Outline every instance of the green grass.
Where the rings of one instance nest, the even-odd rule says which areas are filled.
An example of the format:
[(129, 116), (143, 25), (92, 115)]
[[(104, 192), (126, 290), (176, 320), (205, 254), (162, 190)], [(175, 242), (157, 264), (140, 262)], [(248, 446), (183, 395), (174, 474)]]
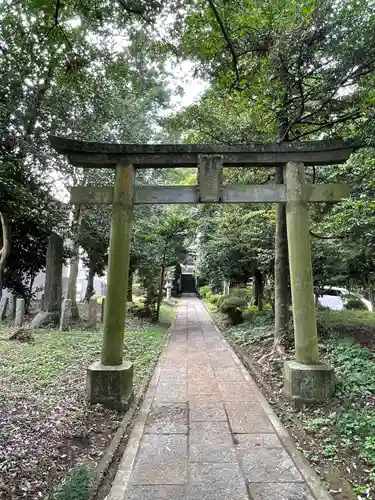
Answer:
[[(35, 391), (45, 389), (54, 385), (59, 376), (65, 373), (74, 367), (85, 367), (90, 363), (100, 358), (100, 354), (102, 335), (102, 331), (83, 331), (75, 330), (61, 333), (55, 330), (35, 330), (33, 334), (35, 341), (31, 343), (21, 343), (14, 341), (0, 341), (0, 388), (6, 387), (7, 392)], [(156, 325), (144, 323), (137, 327), (125, 330), (124, 356), (134, 362), (134, 390), (138, 390), (153, 361), (160, 351), (164, 342), (166, 331), (173, 319), (175, 310), (171, 305), (162, 304), (160, 323)]]
[(90, 496), (91, 469), (85, 464), (78, 464), (68, 474), (65, 480), (55, 493), (51, 495), (51, 500), (88, 500)]

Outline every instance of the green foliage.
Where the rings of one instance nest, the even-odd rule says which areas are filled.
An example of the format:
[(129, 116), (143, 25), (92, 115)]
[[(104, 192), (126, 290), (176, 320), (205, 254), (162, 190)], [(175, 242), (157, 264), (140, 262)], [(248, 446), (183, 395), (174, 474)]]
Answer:
[(88, 500), (90, 496), (91, 471), (90, 467), (85, 464), (78, 464), (68, 474), (66, 478), (58, 490), (51, 496), (51, 500)]
[(367, 308), (365, 305), (361, 300), (352, 298), (353, 299), (349, 299), (345, 304), (345, 309), (350, 310), (366, 310), (367, 312)]
[(356, 310), (344, 310), (340, 311), (326, 310), (317, 312), (317, 324), (319, 337), (324, 338), (330, 335), (336, 335), (340, 337), (345, 336), (353, 338), (359, 338), (370, 339), (374, 337), (375, 333), (375, 316), (372, 312)]
[(331, 338), (325, 343), (324, 348), (327, 358), (334, 367), (338, 382), (337, 390), (345, 397), (353, 398), (375, 393), (375, 364), (373, 358), (373, 353), (368, 349), (362, 347), (350, 338), (340, 338), (336, 336)]
[(203, 286), (199, 288), (199, 294), (201, 298), (205, 299), (208, 293), (211, 292), (211, 288), (208, 286)]
[(211, 294), (209, 300), (213, 305), (217, 305), (220, 306), (222, 302), (227, 296), (228, 295), (216, 294)]

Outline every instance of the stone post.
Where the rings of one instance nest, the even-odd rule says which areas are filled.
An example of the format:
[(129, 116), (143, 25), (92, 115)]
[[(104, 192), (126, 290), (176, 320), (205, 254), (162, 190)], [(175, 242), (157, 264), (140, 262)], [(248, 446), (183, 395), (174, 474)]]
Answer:
[(50, 238), (47, 249), (44, 293), (42, 307), (42, 311), (32, 320), (31, 325), (32, 328), (40, 327), (46, 324), (56, 322), (57, 325), (61, 309), (62, 285), (63, 250), (63, 241), (61, 237), (53, 232)]
[(19, 327), (23, 326), (24, 322), (25, 302), (26, 301), (22, 298), (18, 298), (16, 302), (16, 310), (14, 326)]
[(89, 301), (88, 308), (88, 326), (93, 328), (96, 327), (97, 319), (97, 297), (91, 297)]
[(70, 299), (64, 299), (62, 303), (61, 309), (60, 320), (59, 331), (66, 331), (68, 328), (72, 318), (72, 300)]
[(2, 297), (0, 300), (0, 321), (3, 321), (7, 315), (8, 311), (9, 302), (9, 298), (7, 297)]
[(166, 299), (169, 300), (171, 299), (171, 294), (172, 284), (168, 281), (166, 285)]
[(118, 165), (116, 168), (115, 181), (113, 193), (113, 201), (107, 283), (107, 290), (104, 317), (104, 327), (101, 357), (101, 363), (95, 363), (88, 368), (87, 389), (88, 398), (92, 404), (101, 403), (105, 406), (122, 410), (127, 409), (132, 396), (133, 366), (130, 362), (123, 362), (123, 351), (126, 305), (131, 239), (131, 231), (133, 210), (132, 205), (133, 197), (134, 170), (132, 165)]
[(8, 313), (10, 318), (13, 319), (15, 318), (16, 312), (16, 307), (17, 297), (14, 295), (12, 295), (9, 300), (9, 304)]
[(303, 403), (307, 403), (322, 400), (327, 398), (332, 394), (334, 377), (333, 369), (326, 365), (319, 364), (315, 301), (313, 286), (311, 253), (310, 246), (308, 205), (304, 193), (304, 163), (290, 162), (286, 165), (284, 177), (286, 182), (287, 196), (286, 211), (290, 274), (292, 296), (295, 348), (296, 361), (285, 362), (284, 371), (285, 392), (291, 397)]
[(43, 305), (43, 311), (60, 313), (62, 292), (62, 278), (63, 256), (63, 241), (61, 237), (54, 232), (50, 237), (47, 250), (46, 267), (46, 274)]

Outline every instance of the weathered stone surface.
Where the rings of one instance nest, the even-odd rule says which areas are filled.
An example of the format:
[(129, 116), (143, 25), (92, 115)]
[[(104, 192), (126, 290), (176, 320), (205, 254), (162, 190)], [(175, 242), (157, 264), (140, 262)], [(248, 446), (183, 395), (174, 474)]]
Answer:
[(244, 380), (241, 382), (219, 382), (219, 387), (224, 401), (257, 401), (257, 399), (253, 393), (249, 384)]
[(129, 266), (133, 211), (132, 203), (134, 179), (134, 169), (132, 165), (120, 165), (116, 166), (113, 196), (113, 201), (111, 222), (110, 243), (107, 277), (107, 293), (104, 317), (101, 361), (102, 365), (118, 365), (122, 363), (126, 309), (126, 297), (128, 289)]
[(127, 488), (125, 495), (124, 500), (185, 500), (185, 486), (172, 486), (168, 485), (158, 486), (136, 486), (132, 485)]
[(297, 403), (306, 404), (311, 404), (328, 399), (333, 394), (335, 383), (334, 369), (328, 365), (323, 364), (315, 365), (307, 365), (299, 363), (296, 361), (287, 361), (284, 365), (284, 390), (287, 395)]
[(66, 331), (68, 328), (72, 318), (72, 300), (68, 299), (64, 299), (62, 303), (61, 309), (60, 320), (59, 330), (62, 331)]
[(243, 469), (246, 477), (249, 482), (303, 482), (302, 477), (294, 465), (290, 457), (283, 447), (275, 434), (262, 434), (256, 435), (236, 434), (237, 441), (236, 452)]
[(9, 318), (14, 319), (16, 314), (16, 304), (17, 298), (15, 295), (11, 295), (11, 296), (9, 299), (8, 310), (7, 315)]
[(191, 402), (189, 406), (190, 414), (190, 420), (193, 422), (216, 421), (220, 421), (227, 422), (227, 417), (225, 412), (223, 403), (219, 402), (209, 403), (206, 402), (202, 403), (193, 403)]
[(97, 319), (97, 297), (91, 297), (89, 301), (88, 312), (88, 326), (92, 328), (96, 327)]
[(191, 462), (236, 462), (236, 456), (231, 434), (227, 422), (191, 422), (190, 426), (189, 445)]
[(128, 409), (133, 393), (133, 365), (129, 362), (125, 362), (121, 365), (111, 366), (105, 366), (97, 362), (89, 366), (87, 370), (86, 388), (88, 400), (93, 404), (102, 404), (107, 408), (116, 409), (120, 411), (124, 411)]
[(290, 278), (291, 285), (296, 361), (307, 364), (318, 364), (318, 343), (315, 304), (315, 298), (313, 286), (311, 253), (310, 244), (308, 203), (303, 199), (303, 191), (305, 184), (305, 168), (302, 163), (290, 162), (285, 166), (284, 175), (287, 189), (288, 201), (286, 205), (286, 211)]
[(246, 401), (242, 402), (226, 402), (225, 405), (227, 412), (231, 429), (233, 433), (237, 434), (238, 433), (248, 434), (253, 433), (273, 433), (274, 431), (270, 421), (259, 403), (255, 402), (249, 402)]
[(0, 320), (4, 320), (7, 314), (9, 302), (9, 298), (7, 297), (2, 297), (0, 300)]
[(314, 499), (309, 490), (305, 484), (291, 483), (292, 484), (278, 483), (250, 483), (249, 489), (253, 500), (314, 500)]
[(187, 434), (188, 426), (188, 408), (186, 403), (156, 403), (151, 407), (144, 432), (147, 434)]
[(133, 471), (130, 478), (130, 483), (142, 485), (163, 484), (185, 484), (187, 481), (187, 436), (174, 434), (175, 435), (144, 435), (140, 447)]
[(43, 303), (43, 312), (53, 312), (58, 315), (60, 314), (62, 294), (62, 277), (63, 255), (63, 241), (61, 237), (54, 232), (50, 237), (47, 250), (46, 265), (46, 273)]
[(19, 327), (23, 325), (24, 323), (25, 304), (25, 300), (22, 298), (18, 298), (16, 302), (16, 312), (14, 324), (15, 327)]
[(345, 162), (353, 151), (360, 146), (360, 142), (356, 140), (333, 139), (324, 141), (304, 141), (292, 143), (272, 143), (268, 144), (252, 143), (233, 145), (208, 145), (196, 144), (186, 145), (166, 144), (160, 145), (142, 144), (144, 145), (88, 142), (58, 137), (50, 137), (51, 145), (60, 153), (68, 155), (71, 164), (82, 167), (113, 167), (119, 163), (130, 164), (146, 168), (171, 165), (182, 167), (198, 165), (198, 154), (221, 154), (225, 165), (268, 165), (273, 167), (277, 164), (283, 165), (289, 161), (304, 161), (306, 165), (325, 165)]
[(245, 484), (238, 463), (232, 462), (233, 463), (190, 464), (190, 481), (187, 490), (187, 500), (248, 500)]

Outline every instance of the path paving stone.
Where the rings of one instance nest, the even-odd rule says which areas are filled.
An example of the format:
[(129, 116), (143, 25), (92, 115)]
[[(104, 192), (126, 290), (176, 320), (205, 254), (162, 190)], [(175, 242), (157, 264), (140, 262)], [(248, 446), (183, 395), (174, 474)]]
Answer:
[(187, 403), (155, 403), (150, 410), (146, 424), (145, 433), (150, 434), (187, 434), (188, 428), (188, 410)]
[(164, 485), (162, 486), (131, 486), (126, 490), (126, 494), (124, 500), (185, 500), (185, 486), (172, 486)]
[(144, 435), (140, 444), (140, 448), (134, 468), (129, 483), (141, 485), (172, 484), (185, 484), (187, 480), (187, 437), (183, 435)]
[(257, 434), (262, 433), (273, 433), (273, 428), (269, 419), (265, 414), (260, 404), (256, 402), (249, 402), (246, 401), (242, 402), (226, 402), (225, 405), (231, 429), (234, 434), (248, 434), (253, 433)]
[(176, 322), (164, 351), (161, 356), (110, 493), (107, 500), (323, 500), (320, 495), (312, 495), (300, 472), (280, 441), (267, 415), (270, 411), (269, 407), (265, 407), (254, 381), (249, 377), (239, 361), (212, 323), (210, 318), (199, 299), (189, 297), (181, 300), (177, 313)]
[(256, 484), (251, 484), (249, 489), (253, 500), (314, 500), (309, 490), (305, 484), (296, 484), (272, 483), (268, 484), (260, 483)]
[(234, 462), (229, 463), (195, 464), (190, 464), (190, 483), (187, 490), (187, 500), (248, 500), (245, 484), (238, 463)]
[(220, 422), (220, 421), (227, 422), (227, 417), (223, 403), (219, 402), (213, 402), (209, 403), (205, 402), (190, 402), (190, 416), (191, 422), (204, 422), (211, 421)]
[(228, 422), (190, 422), (189, 437), (190, 461), (193, 462), (236, 462), (236, 455), (231, 434), (229, 429)]
[(290, 457), (281, 444), (276, 435), (272, 434), (244, 435), (238, 433), (236, 436), (237, 444), (236, 449), (239, 460), (246, 477), (249, 482), (302, 482), (303, 480), (299, 472), (292, 461)]

